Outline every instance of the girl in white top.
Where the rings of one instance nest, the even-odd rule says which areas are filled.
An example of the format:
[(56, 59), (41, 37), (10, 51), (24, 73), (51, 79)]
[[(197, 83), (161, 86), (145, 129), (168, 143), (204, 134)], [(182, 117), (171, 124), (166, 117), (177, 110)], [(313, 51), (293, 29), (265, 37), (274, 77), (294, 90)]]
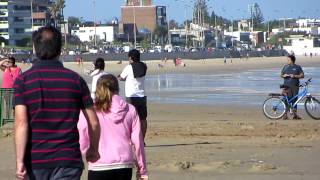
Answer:
[(92, 81), (91, 96), (94, 101), (95, 99), (95, 95), (97, 82), (99, 78), (103, 75), (109, 74), (104, 71), (105, 67), (105, 63), (103, 58), (99, 58), (97, 59), (96, 60), (94, 64), (95, 68), (95, 70), (89, 75), (92, 77)]

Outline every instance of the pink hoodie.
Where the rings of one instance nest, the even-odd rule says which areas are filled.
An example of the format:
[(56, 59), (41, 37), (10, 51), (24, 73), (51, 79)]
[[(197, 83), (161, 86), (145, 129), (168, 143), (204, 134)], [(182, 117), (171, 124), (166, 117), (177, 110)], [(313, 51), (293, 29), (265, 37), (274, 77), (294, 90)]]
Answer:
[[(97, 112), (101, 128), (101, 131), (99, 147), (100, 159), (94, 163), (89, 163), (89, 170), (95, 170), (97, 171), (124, 168), (131, 168), (137, 165), (138, 173), (143, 177), (147, 177), (147, 173), (146, 162), (143, 138), (141, 131), (139, 118), (135, 109), (132, 105), (130, 105), (118, 95), (114, 95), (112, 98), (112, 104), (109, 112)], [(80, 148), (83, 154), (85, 153), (89, 147), (89, 140), (87, 126), (87, 122), (82, 112), (81, 113), (78, 126), (80, 137)]]

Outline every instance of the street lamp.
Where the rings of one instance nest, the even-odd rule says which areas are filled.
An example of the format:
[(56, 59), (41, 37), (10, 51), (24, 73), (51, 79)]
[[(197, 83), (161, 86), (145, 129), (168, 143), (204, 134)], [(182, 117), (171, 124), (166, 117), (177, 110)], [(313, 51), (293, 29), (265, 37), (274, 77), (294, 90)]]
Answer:
[(167, 17), (167, 24), (168, 28), (167, 26), (168, 30), (168, 36), (167, 34), (168, 38), (168, 44), (171, 44), (170, 29), (170, 25), (169, 12), (168, 14), (169, 10), (169, 7), (171, 6), (167, 5), (166, 15)]
[(134, 48), (136, 49), (137, 38), (136, 35), (137, 37), (136, 32), (137, 31), (136, 24), (136, 14), (135, 5), (133, 6), (133, 10), (134, 24)]
[(96, 0), (93, 0), (93, 6), (94, 20), (94, 32), (95, 30), (94, 35), (94, 46), (97, 46), (96, 29)]
[(31, 12), (31, 27), (32, 33), (34, 30), (34, 26), (33, 13), (33, 0), (30, 0)]

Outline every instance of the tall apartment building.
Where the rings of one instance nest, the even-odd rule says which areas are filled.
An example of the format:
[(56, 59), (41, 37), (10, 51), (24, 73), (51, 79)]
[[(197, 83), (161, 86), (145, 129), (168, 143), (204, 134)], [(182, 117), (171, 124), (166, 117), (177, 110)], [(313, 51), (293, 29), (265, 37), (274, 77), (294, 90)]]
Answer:
[(121, 9), (122, 18), (121, 22), (124, 26), (129, 25), (136, 26), (137, 30), (143, 29), (147, 29), (150, 31), (154, 31), (157, 25), (158, 26), (165, 26), (167, 25), (166, 12), (166, 7), (164, 6), (158, 6), (152, 5), (152, 1), (150, 0), (128, 0), (125, 6), (122, 6)]
[(126, 5), (129, 6), (148, 6), (152, 5), (152, 0), (126, 0)]
[(5, 1), (1, 0), (0, 3), (0, 40), (1, 42), (6, 41), (9, 39), (9, 31), (8, 14), (8, 1)]
[[(50, 4), (50, 0), (33, 0), (32, 7), (33, 7), (31, 12), (31, 1), (27, 0), (0, 0), (0, 36), (4, 38), (4, 39), (8, 41), (9, 45), (23, 45), (27, 40), (31, 38), (32, 31), (38, 28), (50, 23), (50, 17), (48, 12), (48, 8)], [(33, 27), (32, 24), (32, 19), (33, 21)]]

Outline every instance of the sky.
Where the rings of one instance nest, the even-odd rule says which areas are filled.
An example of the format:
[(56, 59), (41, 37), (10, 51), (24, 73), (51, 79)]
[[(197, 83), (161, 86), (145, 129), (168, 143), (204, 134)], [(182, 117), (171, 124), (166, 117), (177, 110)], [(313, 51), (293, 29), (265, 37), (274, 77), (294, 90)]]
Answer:
[[(216, 14), (231, 19), (240, 19), (249, 17), (248, 6), (249, 4), (258, 3), (263, 13), (265, 20), (284, 18), (295, 18), (299, 17), (320, 18), (320, 0), (209, 0), (208, 5), (210, 13), (213, 9)], [(192, 7), (193, 5), (192, 0), (154, 0), (154, 5), (164, 5), (169, 6), (168, 11), (169, 18), (177, 21), (181, 24), (186, 18), (186, 13), (189, 20), (192, 16)], [(111, 20), (116, 16), (120, 21), (121, 17), (120, 5), (124, 5), (125, 0), (96, 0), (96, 11), (97, 21), (105, 22)], [(67, 17), (72, 16), (81, 17), (85, 20), (92, 21), (94, 16), (93, 0), (66, 0), (66, 4), (65, 13)]]

